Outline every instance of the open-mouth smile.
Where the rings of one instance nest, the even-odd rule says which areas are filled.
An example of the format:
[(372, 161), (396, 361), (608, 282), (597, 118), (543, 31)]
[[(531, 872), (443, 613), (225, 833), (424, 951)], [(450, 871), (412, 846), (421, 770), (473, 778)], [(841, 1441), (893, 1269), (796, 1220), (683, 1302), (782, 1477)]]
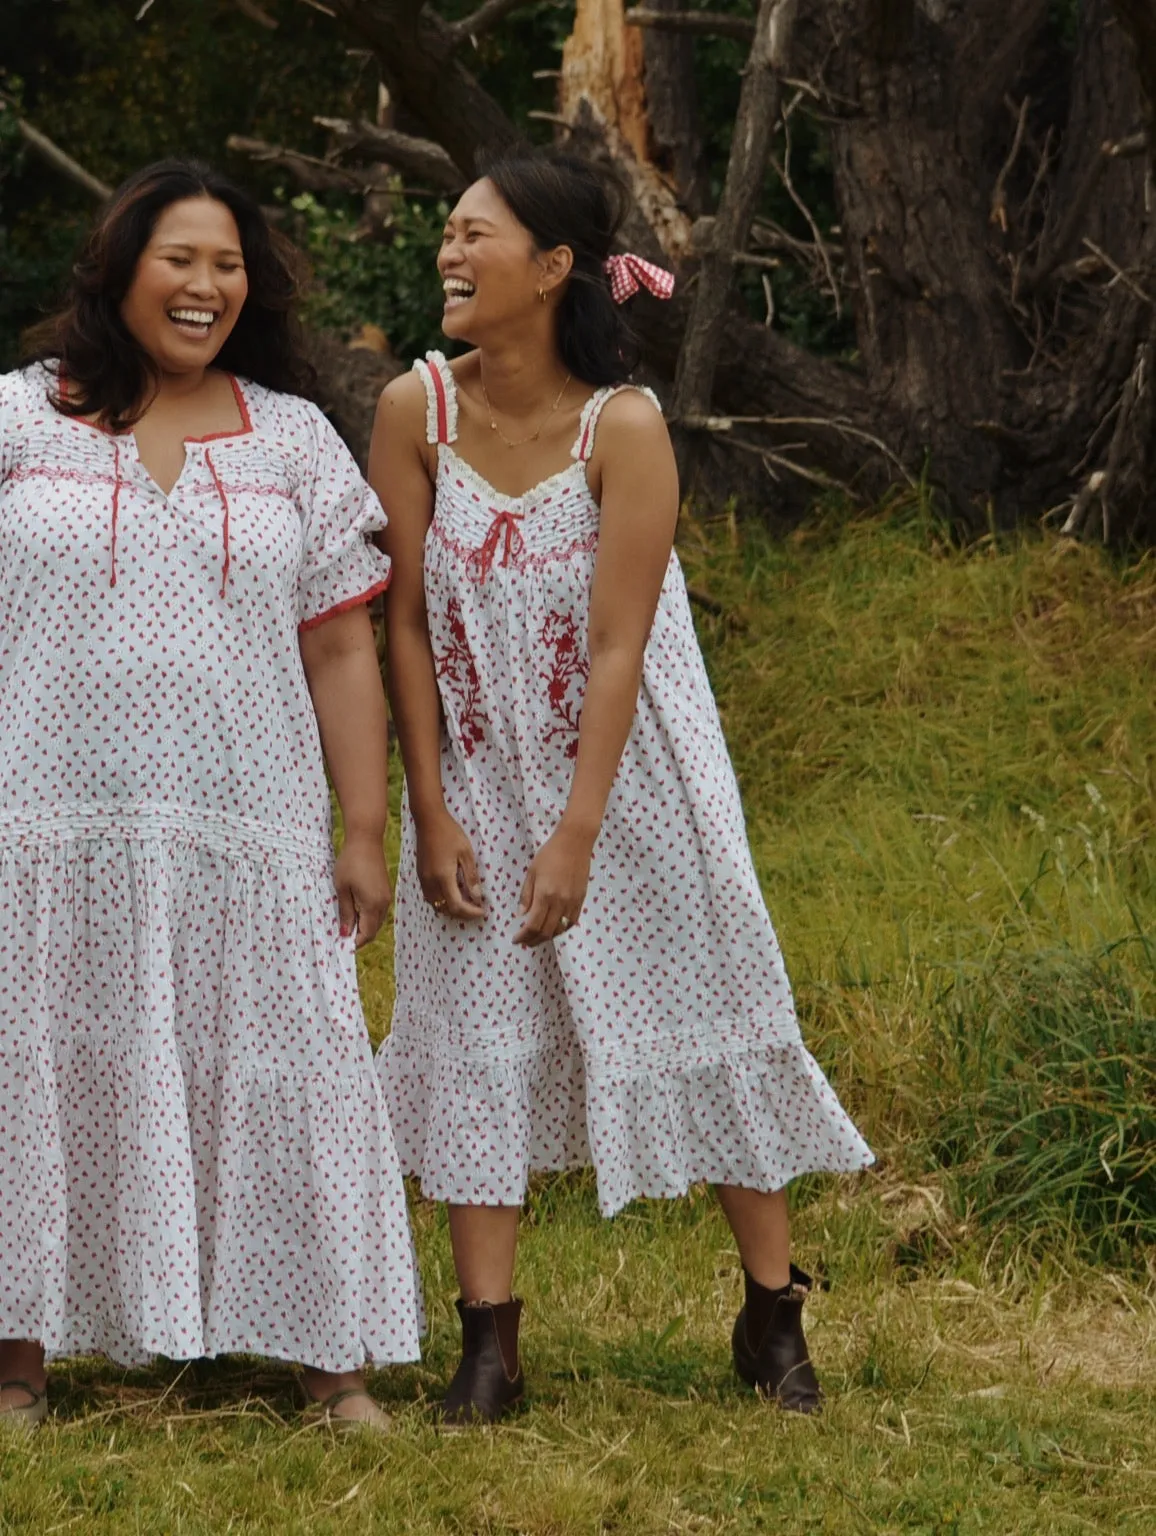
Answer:
[(167, 314), (170, 321), (183, 335), (193, 339), (205, 339), (209, 334), (220, 316), (217, 312), (201, 308), (183, 307), (169, 310)]
[(465, 303), (474, 296), (476, 289), (474, 284), (463, 278), (447, 277), (443, 283), (446, 309), (456, 308)]

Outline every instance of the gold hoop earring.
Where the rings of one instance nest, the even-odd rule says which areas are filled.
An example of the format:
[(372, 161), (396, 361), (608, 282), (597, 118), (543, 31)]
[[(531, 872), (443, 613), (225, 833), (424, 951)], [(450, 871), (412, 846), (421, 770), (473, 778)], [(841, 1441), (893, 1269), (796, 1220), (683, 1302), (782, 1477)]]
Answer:
[(543, 304), (547, 302), (547, 291), (540, 287), (537, 291), (537, 296), (539, 300)]

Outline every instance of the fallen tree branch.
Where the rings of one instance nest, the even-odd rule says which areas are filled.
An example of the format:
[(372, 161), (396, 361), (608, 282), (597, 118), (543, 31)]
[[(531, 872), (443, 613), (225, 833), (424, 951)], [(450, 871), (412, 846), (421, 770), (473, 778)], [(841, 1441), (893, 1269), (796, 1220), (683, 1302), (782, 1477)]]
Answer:
[(992, 193), (990, 219), (993, 224), (998, 224), (1004, 236), (1008, 233), (1006, 185), (1008, 177), (1018, 158), (1023, 143), (1031, 97), (1025, 93), (1018, 112), (1016, 128), (1012, 144), (999, 173)]
[(323, 191), (332, 190), (358, 192), (384, 189), (384, 177), (369, 172), (357, 173), (301, 152), (240, 135), (229, 135), (225, 147), (231, 152), (245, 155), (255, 161), (276, 166), (290, 171), (307, 191)]
[(356, 123), (337, 118), (315, 117), (314, 122), (332, 132), (342, 153), (359, 154), (386, 163), (400, 171), (419, 176), (448, 191), (460, 191), (466, 184), (466, 179), (450, 155), (435, 142), (363, 121)]
[(637, 7), (626, 12), (624, 18), (627, 25), (701, 35), (730, 37), (748, 43), (754, 40), (756, 24), (748, 18), (700, 10), (666, 12)]
[(467, 16), (447, 25), (447, 35), (455, 47), (467, 41), (473, 41), (491, 30), (511, 12), (528, 4), (532, 0), (484, 0), (483, 4)]
[(795, 188), (790, 171), (790, 152), (791, 148), (789, 124), (784, 120), (784, 154), (781, 164), (773, 154), (768, 157), (792, 201), (803, 216), (811, 230), (814, 247), (833, 299), (837, 318), (842, 318), (842, 304), (840, 291), (824, 240), (818, 225), (805, 202)]
[(234, 0), (235, 7), (248, 18), (269, 31), (278, 30), (279, 22), (266, 11), (254, 0)]
[(736, 425), (800, 426), (817, 427), (833, 431), (840, 435), (874, 446), (899, 473), (909, 486), (913, 487), (918, 484), (902, 461), (880, 437), (856, 426), (846, 419), (813, 416), (759, 415), (728, 414), (683, 418), (681, 423), (689, 428), (715, 433), (730, 433)]
[[(19, 133), (30, 149), (43, 161), (95, 200), (102, 202), (111, 197), (113, 189), (91, 173), (50, 139), (17, 114), (16, 122)], [(0, 110), (11, 109), (11, 104), (0, 100)]]
[(1149, 140), (1147, 134), (1143, 132), (1138, 132), (1114, 143), (1108, 142), (1103, 145), (1103, 153), (1109, 158), (1125, 158), (1138, 156), (1147, 153), (1149, 146)]
[(1120, 280), (1137, 297), (1150, 307), (1153, 303), (1151, 296), (1106, 252), (1090, 239), (1085, 237), (1082, 243), (1115, 275), (1114, 280)]
[[(796, 13), (795, 0), (759, 0), (755, 37), (744, 73), (725, 180), (716, 214), (709, 230), (709, 242), (702, 259), (675, 378), (673, 406), (675, 416), (685, 418), (708, 413), (726, 325), (725, 320), (732, 280), (734, 252), (745, 250), (781, 104), (783, 74)], [(685, 451), (681, 468), (685, 477), (688, 466)]]

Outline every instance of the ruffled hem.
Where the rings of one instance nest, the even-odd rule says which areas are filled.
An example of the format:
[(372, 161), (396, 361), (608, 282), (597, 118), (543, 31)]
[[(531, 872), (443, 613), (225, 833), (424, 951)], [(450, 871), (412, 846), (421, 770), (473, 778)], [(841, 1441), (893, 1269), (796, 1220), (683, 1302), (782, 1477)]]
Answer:
[(403, 1171), (419, 1176), (425, 1197), (457, 1204), (521, 1204), (530, 1174), (594, 1164), (601, 1214), (611, 1216), (637, 1197), (674, 1198), (703, 1182), (775, 1191), (804, 1173), (859, 1171), (875, 1160), (815, 1061), (802, 1045), (768, 1046), (720, 1055), (717, 1059), (625, 1073), (586, 1068), (576, 1040), (558, 1028), (549, 1046), (535, 1054), (488, 1064), (459, 1055), (439, 1055), (427, 1041), (437, 1032), (408, 1022), (385, 1040), (377, 1059)]
[(0, 1207), (5, 1219), (5, 1263), (0, 1269), (0, 1336), (38, 1338), (52, 1357), (97, 1350), (125, 1363), (250, 1351), (336, 1370), (418, 1358), (420, 1301), (402, 1180), (357, 998), (353, 951), (338, 941), (335, 902), (327, 863), (268, 849), (225, 852), (197, 841), (107, 835), (0, 849), (0, 1125)]
[(419, 1296), (400, 1173), (372, 1066), (350, 1073), (302, 1073), (185, 1059), (164, 1052), (114, 1053), (76, 1035), (58, 1053), (47, 1082), (38, 1063), (3, 1057), (3, 1122), (19, 1129), (18, 1150), (5, 1197), (11, 1247), (0, 1295), (0, 1337), (39, 1338), (51, 1358), (98, 1351), (125, 1365), (144, 1364), (156, 1354), (179, 1360), (244, 1351), (338, 1371), (419, 1358)]
[(521, 1205), (530, 1172), (586, 1167), (592, 1162), (585, 1117), (586, 1081), (582, 1055), (572, 1034), (560, 1025), (549, 1031), (549, 1043), (537, 1052), (497, 1062), (481, 1063), (456, 1053), (438, 1053), (420, 1023), (405, 1029), (396, 1023), (378, 1051), (377, 1063), (402, 1172), (419, 1177), (424, 1197), (454, 1203)]

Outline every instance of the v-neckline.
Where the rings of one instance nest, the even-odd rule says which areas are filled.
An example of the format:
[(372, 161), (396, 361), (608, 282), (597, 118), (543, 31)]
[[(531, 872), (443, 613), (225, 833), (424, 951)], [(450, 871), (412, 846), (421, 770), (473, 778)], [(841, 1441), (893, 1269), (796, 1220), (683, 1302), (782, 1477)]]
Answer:
[[(226, 376), (230, 383), (241, 421), (240, 427), (196, 436), (183, 436), (181, 440), (185, 452), (180, 468), (167, 492), (143, 461), (134, 426), (117, 432), (80, 416), (66, 416), (67, 420), (117, 442), (131, 441), (136, 461), (154, 489), (167, 502), (173, 497), (185, 474), (188, 464), (187, 448), (191, 445), (205, 445), (222, 440), (243, 437), (251, 434), (253, 430), (252, 420), (244, 392), (236, 375), (227, 371)], [(59, 377), (59, 387), (63, 390), (67, 382), (62, 373)]]

